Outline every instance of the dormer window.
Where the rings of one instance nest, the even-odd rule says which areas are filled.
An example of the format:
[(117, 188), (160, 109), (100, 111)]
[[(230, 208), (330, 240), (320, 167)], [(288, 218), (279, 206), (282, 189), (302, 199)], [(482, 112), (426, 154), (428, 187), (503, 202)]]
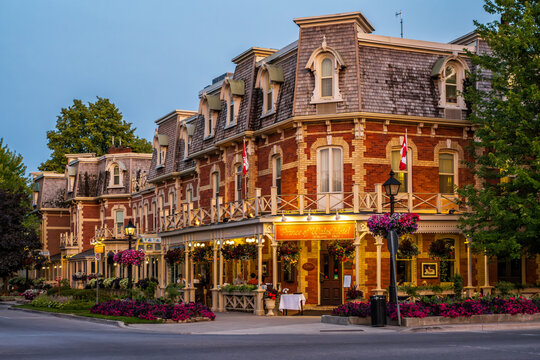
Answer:
[(283, 70), (281, 66), (277, 65), (262, 64), (257, 76), (255, 87), (262, 90), (263, 96), (262, 116), (268, 115), (274, 113), (277, 102), (280, 86), (284, 81)]
[(229, 78), (225, 78), (222, 87), (220, 94), (220, 100), (225, 101), (227, 109), (226, 118), (226, 127), (232, 126), (236, 125), (238, 115), (239, 107), (241, 100), (244, 95), (244, 80), (234, 80)]
[(199, 114), (203, 115), (204, 119), (204, 138), (208, 138), (214, 136), (217, 116), (217, 112), (221, 110), (221, 102), (219, 96), (215, 95), (207, 95), (205, 92), (202, 96), (199, 108)]
[(457, 56), (447, 56), (449, 57), (439, 59), (433, 66), (431, 76), (434, 78), (439, 90), (439, 107), (447, 109), (464, 110), (467, 108), (462, 94), (463, 90), (463, 83), (465, 79), (465, 73), (468, 69), (467, 64)]
[(167, 152), (168, 144), (168, 135), (158, 134), (157, 135), (157, 130), (156, 133), (154, 137), (154, 147), (156, 151), (156, 168), (160, 168), (165, 166)]
[(113, 185), (117, 186), (120, 185), (120, 169), (118, 166), (114, 166), (113, 169)]
[(185, 125), (185, 128), (183, 133), (184, 137), (184, 151), (183, 158), (186, 159), (188, 158), (190, 148), (191, 148), (192, 137), (194, 133), (195, 129), (195, 124), (190, 123)]
[(311, 100), (311, 104), (338, 102), (343, 100), (339, 88), (339, 73), (341, 69), (346, 66), (340, 54), (333, 49), (327, 46), (326, 38), (324, 37), (320, 48), (316, 49), (311, 55), (305, 68), (312, 71), (315, 79), (314, 88)]

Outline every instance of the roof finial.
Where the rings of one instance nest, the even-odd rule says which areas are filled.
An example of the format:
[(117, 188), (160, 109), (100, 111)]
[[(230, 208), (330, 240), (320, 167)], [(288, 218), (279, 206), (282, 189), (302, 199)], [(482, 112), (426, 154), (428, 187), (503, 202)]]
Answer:
[(327, 36), (323, 35), (322, 45), (321, 46), (324, 51), (326, 51), (327, 46), (326, 37)]

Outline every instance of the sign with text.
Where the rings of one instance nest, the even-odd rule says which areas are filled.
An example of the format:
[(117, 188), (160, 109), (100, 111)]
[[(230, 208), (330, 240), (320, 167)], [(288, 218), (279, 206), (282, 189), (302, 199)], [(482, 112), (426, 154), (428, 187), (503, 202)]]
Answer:
[(100, 261), (101, 259), (101, 253), (95, 253), (95, 259), (96, 261)]
[(280, 241), (287, 240), (336, 240), (355, 239), (355, 222), (343, 223), (336, 222), (334, 223), (292, 223), (276, 224), (276, 240)]
[(351, 287), (352, 277), (351, 275), (344, 275), (343, 280), (343, 288), (349, 288)]
[(104, 253), (104, 247), (105, 249), (104, 245), (95, 245), (94, 247), (94, 251), (96, 254), (99, 253)]

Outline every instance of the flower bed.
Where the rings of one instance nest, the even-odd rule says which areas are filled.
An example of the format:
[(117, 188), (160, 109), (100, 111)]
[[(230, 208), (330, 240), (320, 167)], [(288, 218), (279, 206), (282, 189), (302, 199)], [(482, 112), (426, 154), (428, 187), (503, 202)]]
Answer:
[(119, 316), (136, 317), (140, 319), (153, 320), (160, 319), (185, 322), (194, 321), (201, 319), (215, 320), (215, 315), (207, 306), (196, 303), (187, 303), (170, 305), (168, 304), (154, 304), (149, 302), (145, 302), (130, 300), (112, 300), (93, 306), (90, 310), (91, 313), (113, 316)]
[[(504, 299), (505, 298), (487, 298), (467, 299), (462, 301), (433, 303), (425, 302), (421, 301), (400, 303), (400, 312), (402, 318), (415, 318), (438, 317), (450, 318), (467, 317), (478, 315), (493, 315), (504, 314), (509, 315), (526, 314), (530, 315), (540, 313), (540, 300), (532, 300), (521, 297)], [(332, 316), (349, 316), (366, 317), (370, 316), (370, 306), (369, 302), (352, 302), (339, 306), (332, 311)], [(394, 303), (387, 303), (387, 314), (391, 320), (397, 320), (397, 310)]]

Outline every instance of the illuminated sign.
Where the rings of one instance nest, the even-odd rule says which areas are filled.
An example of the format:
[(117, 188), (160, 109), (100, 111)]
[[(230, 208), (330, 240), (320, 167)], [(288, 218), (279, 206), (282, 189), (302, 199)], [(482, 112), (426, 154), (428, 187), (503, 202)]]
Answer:
[(330, 240), (355, 239), (355, 222), (345, 223), (334, 222), (336, 223), (294, 223), (276, 224), (276, 240), (280, 241), (287, 240)]

